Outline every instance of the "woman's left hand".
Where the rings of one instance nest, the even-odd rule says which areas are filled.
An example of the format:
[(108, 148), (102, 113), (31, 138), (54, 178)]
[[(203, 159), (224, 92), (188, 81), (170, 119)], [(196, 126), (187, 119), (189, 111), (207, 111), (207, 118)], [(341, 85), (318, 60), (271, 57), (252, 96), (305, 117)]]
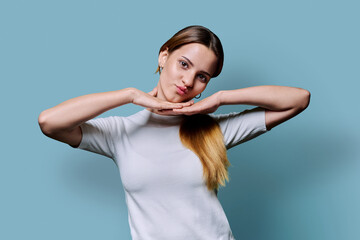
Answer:
[(198, 102), (197, 102), (190, 106), (184, 107), (180, 109), (164, 110), (160, 110), (160, 112), (164, 114), (177, 115), (187, 115), (202, 114), (206, 114), (215, 112), (220, 105), (220, 101), (219, 92), (218, 92)]

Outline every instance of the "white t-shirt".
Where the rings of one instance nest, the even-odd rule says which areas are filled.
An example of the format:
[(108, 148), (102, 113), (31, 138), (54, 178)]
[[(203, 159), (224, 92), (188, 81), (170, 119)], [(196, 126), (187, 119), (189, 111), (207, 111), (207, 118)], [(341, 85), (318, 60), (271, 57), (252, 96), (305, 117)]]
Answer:
[[(179, 137), (179, 124), (183, 116), (167, 116), (156, 114), (145, 109), (127, 117), (115, 116), (91, 119), (81, 125), (83, 137), (78, 148), (104, 155), (114, 160), (119, 170), (128, 209), (128, 217), (132, 240), (234, 240), (226, 215), (214, 191), (209, 191), (203, 178), (203, 168), (200, 160), (193, 152), (183, 146)], [(255, 108), (238, 113), (210, 115), (218, 121), (224, 136), (224, 141), (227, 149), (246, 141), (266, 132), (264, 109)]]

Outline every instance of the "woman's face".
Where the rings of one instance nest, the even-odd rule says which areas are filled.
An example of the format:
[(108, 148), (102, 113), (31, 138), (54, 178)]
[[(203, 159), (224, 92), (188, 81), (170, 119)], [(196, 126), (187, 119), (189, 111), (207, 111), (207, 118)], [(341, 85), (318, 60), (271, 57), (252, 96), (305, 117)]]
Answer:
[(197, 43), (191, 43), (181, 47), (170, 54), (167, 50), (160, 53), (159, 56), (159, 66), (163, 66), (158, 85), (158, 91), (157, 98), (171, 102), (182, 102), (190, 100), (202, 92), (203, 92), (215, 70), (217, 62), (217, 58), (213, 51), (201, 44)]

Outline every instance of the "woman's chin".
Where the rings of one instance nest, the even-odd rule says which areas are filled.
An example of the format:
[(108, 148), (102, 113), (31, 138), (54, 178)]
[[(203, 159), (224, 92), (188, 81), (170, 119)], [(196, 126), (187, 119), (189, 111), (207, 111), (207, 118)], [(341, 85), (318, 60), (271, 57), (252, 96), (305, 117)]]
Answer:
[(182, 98), (174, 101), (171, 102), (178, 103), (185, 103), (191, 100), (193, 98), (185, 98), (187, 99)]
[(184, 99), (183, 98), (182, 102), (187, 102), (192, 100), (194, 98), (192, 97), (188, 97)]
[(164, 96), (166, 101), (174, 103), (178, 103), (187, 102), (191, 100), (192, 98), (192, 97), (184, 95), (185, 96), (180, 96), (179, 94), (176, 94), (172, 95)]
[(166, 96), (166, 100), (169, 102), (175, 103), (179, 103), (184, 102), (184, 99), (182, 97), (175, 95), (167, 97)]

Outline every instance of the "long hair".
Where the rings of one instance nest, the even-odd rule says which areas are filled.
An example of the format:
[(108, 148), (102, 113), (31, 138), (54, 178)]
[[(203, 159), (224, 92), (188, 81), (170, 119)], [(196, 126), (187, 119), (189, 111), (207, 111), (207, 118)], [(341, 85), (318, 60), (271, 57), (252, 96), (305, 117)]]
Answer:
[[(210, 191), (214, 190), (217, 192), (219, 185), (225, 186), (225, 180), (229, 181), (228, 172), (228, 168), (230, 164), (227, 157), (226, 148), (224, 144), (223, 137), (219, 124), (211, 116), (204, 114), (195, 114), (197, 115), (186, 116), (182, 122), (180, 127), (179, 134), (182, 144), (196, 154), (199, 158), (203, 166), (203, 177), (206, 183), (207, 187)], [(178, 32), (166, 42), (162, 46), (159, 51), (159, 55), (163, 50), (168, 50), (169, 54), (184, 45), (192, 43), (200, 43), (207, 47), (214, 52), (217, 58), (217, 62), (216, 69), (212, 77), (213, 78), (219, 75), (223, 67), (224, 55), (222, 45), (218, 37), (208, 29), (202, 26), (195, 25), (186, 27)], [(160, 68), (158, 65), (156, 72), (160, 72)]]

